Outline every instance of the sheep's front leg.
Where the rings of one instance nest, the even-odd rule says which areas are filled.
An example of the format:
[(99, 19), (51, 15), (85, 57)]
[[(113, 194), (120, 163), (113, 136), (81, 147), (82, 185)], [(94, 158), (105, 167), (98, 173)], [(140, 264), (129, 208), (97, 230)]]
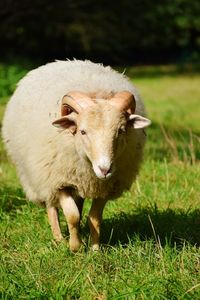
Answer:
[(56, 241), (59, 242), (64, 239), (61, 232), (59, 224), (58, 216), (58, 212), (56, 208), (54, 207), (47, 207), (47, 212), (49, 223), (50, 223), (53, 236)]
[(62, 191), (61, 192), (60, 190), (59, 201), (68, 224), (69, 234), (70, 234), (69, 243), (70, 249), (73, 253), (74, 252), (78, 251), (82, 243), (82, 242), (79, 236), (80, 213), (76, 203), (72, 196), (65, 190)]
[(90, 210), (88, 220), (89, 220), (90, 234), (91, 236), (92, 250), (97, 251), (95, 250), (99, 250), (100, 231), (103, 210), (107, 201), (108, 200), (98, 199), (94, 199)]

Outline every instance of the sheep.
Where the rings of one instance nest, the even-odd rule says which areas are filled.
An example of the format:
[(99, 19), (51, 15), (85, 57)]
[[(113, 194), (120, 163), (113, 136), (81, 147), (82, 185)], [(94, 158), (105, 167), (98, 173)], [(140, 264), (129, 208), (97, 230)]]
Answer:
[(4, 140), (8, 153), (16, 167), (21, 183), (28, 199), (38, 204), (46, 206), (48, 218), (54, 239), (58, 242), (63, 240), (58, 219), (58, 209), (62, 208), (68, 225), (69, 235), (69, 247), (72, 252), (78, 251), (82, 244), (79, 232), (83, 203), (85, 198), (92, 198), (92, 203), (88, 218), (90, 230), (92, 249), (99, 250), (100, 230), (103, 210), (107, 201), (119, 197), (125, 190), (129, 189), (137, 174), (142, 160), (142, 155), (145, 142), (145, 135), (144, 128), (150, 124), (150, 120), (145, 117), (144, 106), (135, 88), (125, 75), (121, 74), (109, 67), (87, 61), (73, 60), (68, 60), (49, 63), (29, 72), (19, 83), (17, 88), (7, 106), (4, 118), (2, 131)]

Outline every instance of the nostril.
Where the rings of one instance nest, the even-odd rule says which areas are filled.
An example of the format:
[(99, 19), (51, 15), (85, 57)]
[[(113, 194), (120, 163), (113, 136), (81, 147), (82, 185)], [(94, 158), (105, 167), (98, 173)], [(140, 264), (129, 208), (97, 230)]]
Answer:
[(110, 172), (111, 172), (111, 166), (110, 168), (106, 168), (104, 167), (98, 166), (102, 174), (105, 176)]

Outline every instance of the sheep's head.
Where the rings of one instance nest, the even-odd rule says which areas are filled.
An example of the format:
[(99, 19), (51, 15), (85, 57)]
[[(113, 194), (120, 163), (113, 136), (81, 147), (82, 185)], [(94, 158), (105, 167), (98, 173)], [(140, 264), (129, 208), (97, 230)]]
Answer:
[(78, 92), (71, 92), (63, 97), (61, 113), (63, 117), (53, 122), (54, 126), (70, 130), (75, 137), (76, 141), (77, 151), (83, 159), (88, 159), (91, 163), (96, 176), (100, 179), (107, 179), (112, 175), (115, 170), (115, 161), (123, 152), (126, 146), (128, 128), (132, 127), (136, 129), (143, 128), (150, 124), (150, 120), (135, 114), (135, 100), (133, 95), (130, 92), (124, 91), (115, 94), (113, 97), (108, 100), (102, 99), (91, 99), (87, 94)]

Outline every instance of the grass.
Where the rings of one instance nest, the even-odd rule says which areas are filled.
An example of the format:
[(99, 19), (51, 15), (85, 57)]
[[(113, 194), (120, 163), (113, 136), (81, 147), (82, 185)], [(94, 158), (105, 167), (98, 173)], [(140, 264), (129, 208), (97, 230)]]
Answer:
[[(146, 103), (148, 114), (154, 123), (148, 131), (148, 140), (145, 155), (145, 161), (139, 177), (130, 192), (126, 192), (119, 200), (108, 203), (104, 213), (104, 219), (102, 227), (102, 250), (98, 253), (93, 253), (89, 251), (87, 216), (90, 202), (86, 201), (82, 226), (82, 236), (86, 245), (84, 249), (75, 255), (70, 253), (65, 244), (55, 245), (52, 238), (45, 211), (26, 201), (14, 168), (7, 158), (1, 142), (0, 147), (0, 217), (1, 221), (0, 228), (1, 241), (0, 290), (1, 299), (94, 299), (98, 300), (113, 299), (200, 299), (200, 162), (200, 131), (199, 127), (200, 79), (198, 72), (180, 70), (173, 66), (169, 67), (158, 66), (145, 68), (128, 68), (126, 72), (134, 81)], [(11, 66), (0, 65), (7, 77), (4, 82), (0, 76), (0, 85), (5, 91), (1, 92), (0, 105), (0, 119), (2, 117), (6, 102), (16, 82), (27, 70), (18, 68), (14, 76), (10, 70)], [(64, 234), (68, 236), (65, 220), (61, 214), (61, 224)]]

